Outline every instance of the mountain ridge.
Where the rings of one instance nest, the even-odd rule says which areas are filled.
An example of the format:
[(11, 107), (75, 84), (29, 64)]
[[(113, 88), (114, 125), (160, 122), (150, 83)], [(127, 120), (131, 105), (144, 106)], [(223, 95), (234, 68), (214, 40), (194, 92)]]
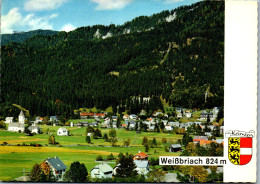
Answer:
[[(61, 32), (51, 36), (37, 35), (22, 43), (11, 43), (2, 47), (2, 85), (3, 89), (1, 99), (2, 104), (8, 102), (18, 104), (30, 110), (30, 114), (47, 115), (53, 114), (62, 115), (66, 117), (70, 116), (74, 109), (82, 107), (96, 107), (102, 109), (112, 106), (114, 113), (128, 110), (132, 113), (136, 113), (144, 108), (148, 114), (152, 111), (162, 107), (158, 100), (161, 98), (171, 105), (193, 108), (208, 108), (216, 106), (223, 106), (224, 92), (224, 2), (204, 1), (188, 6), (180, 7), (172, 11), (177, 14), (173, 21), (161, 21), (150, 30), (145, 31), (152, 23), (158, 22), (159, 16), (149, 23), (141, 21), (148, 18), (139, 18), (131, 25), (136, 28), (141, 27), (144, 31), (116, 35), (105, 39), (92, 37), (100, 27), (101, 36), (107, 35), (107, 31), (117, 28), (113, 26), (96, 26), (79, 28), (69, 33)], [(152, 101), (148, 104), (136, 101), (132, 102), (132, 97), (151, 97)], [(116, 33), (123, 33), (125, 29), (121, 28)]]

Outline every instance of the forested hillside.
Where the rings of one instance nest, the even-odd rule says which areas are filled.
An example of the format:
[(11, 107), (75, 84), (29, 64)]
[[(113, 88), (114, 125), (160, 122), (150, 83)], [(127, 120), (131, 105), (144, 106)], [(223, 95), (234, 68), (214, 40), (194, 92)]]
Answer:
[(14, 42), (21, 43), (36, 35), (47, 35), (51, 36), (58, 33), (58, 31), (46, 30), (39, 30), (41, 29), (27, 32), (16, 32), (12, 34), (2, 34), (1, 37), (1, 45), (5, 45), (11, 42)]
[[(99, 25), (79, 28), (69, 33), (61, 32), (52, 36), (37, 35), (22, 43), (11, 43), (2, 47), (1, 86), (1, 99), (3, 104), (8, 102), (18, 104), (29, 110), (31, 114), (35, 114), (43, 116), (56, 114), (58, 115), (71, 116), (73, 110), (82, 107), (96, 107), (102, 109), (112, 106), (116, 113), (116, 106), (120, 106), (120, 111), (126, 108), (134, 112), (143, 108), (148, 111), (160, 108), (161, 104), (157, 103), (159, 98), (164, 99), (172, 105), (195, 108), (223, 106), (224, 92), (224, 2), (216, 1), (204, 1), (188, 6), (181, 7), (171, 11), (167, 11), (148, 17), (139, 17), (121, 26), (103, 26)], [(131, 100), (133, 96), (152, 97), (150, 104)]]

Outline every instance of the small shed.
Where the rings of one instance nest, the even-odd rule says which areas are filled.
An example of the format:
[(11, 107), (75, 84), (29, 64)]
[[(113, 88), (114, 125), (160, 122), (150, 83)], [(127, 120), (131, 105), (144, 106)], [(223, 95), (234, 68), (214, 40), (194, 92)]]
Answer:
[(179, 144), (172, 144), (171, 146), (170, 144), (169, 151), (170, 152), (176, 152), (181, 151), (182, 146)]

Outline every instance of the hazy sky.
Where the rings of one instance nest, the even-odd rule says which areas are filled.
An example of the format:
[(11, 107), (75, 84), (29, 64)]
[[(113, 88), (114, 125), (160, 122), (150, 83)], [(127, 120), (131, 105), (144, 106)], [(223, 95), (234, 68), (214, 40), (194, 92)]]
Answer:
[(108, 25), (112, 23), (118, 25), (131, 20), (137, 16), (146, 15), (148, 16), (165, 10), (171, 10), (182, 5), (187, 5), (200, 1), (198, 0), (2, 0), (1, 21), (1, 30), (2, 34), (9, 33), (13, 33), (13, 31), (26, 31), (38, 29), (48, 29), (60, 31), (60, 30), (69, 31), (79, 27), (99, 24)]

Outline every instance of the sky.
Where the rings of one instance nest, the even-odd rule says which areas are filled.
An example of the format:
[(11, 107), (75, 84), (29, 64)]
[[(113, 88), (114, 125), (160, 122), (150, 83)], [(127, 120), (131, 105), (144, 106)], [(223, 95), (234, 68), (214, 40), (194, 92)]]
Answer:
[(97, 24), (108, 25), (112, 24), (121, 25), (128, 21), (130, 21), (134, 18), (142, 15), (149, 16), (155, 13), (158, 13), (164, 10), (171, 10), (183, 5), (189, 5), (197, 2), (200, 0), (2, 0), (1, 11), (1, 33), (4, 34), (12, 33), (15, 31), (27, 31), (39, 29), (49, 30), (64, 31), (69, 32), (79, 27), (97, 25)]

